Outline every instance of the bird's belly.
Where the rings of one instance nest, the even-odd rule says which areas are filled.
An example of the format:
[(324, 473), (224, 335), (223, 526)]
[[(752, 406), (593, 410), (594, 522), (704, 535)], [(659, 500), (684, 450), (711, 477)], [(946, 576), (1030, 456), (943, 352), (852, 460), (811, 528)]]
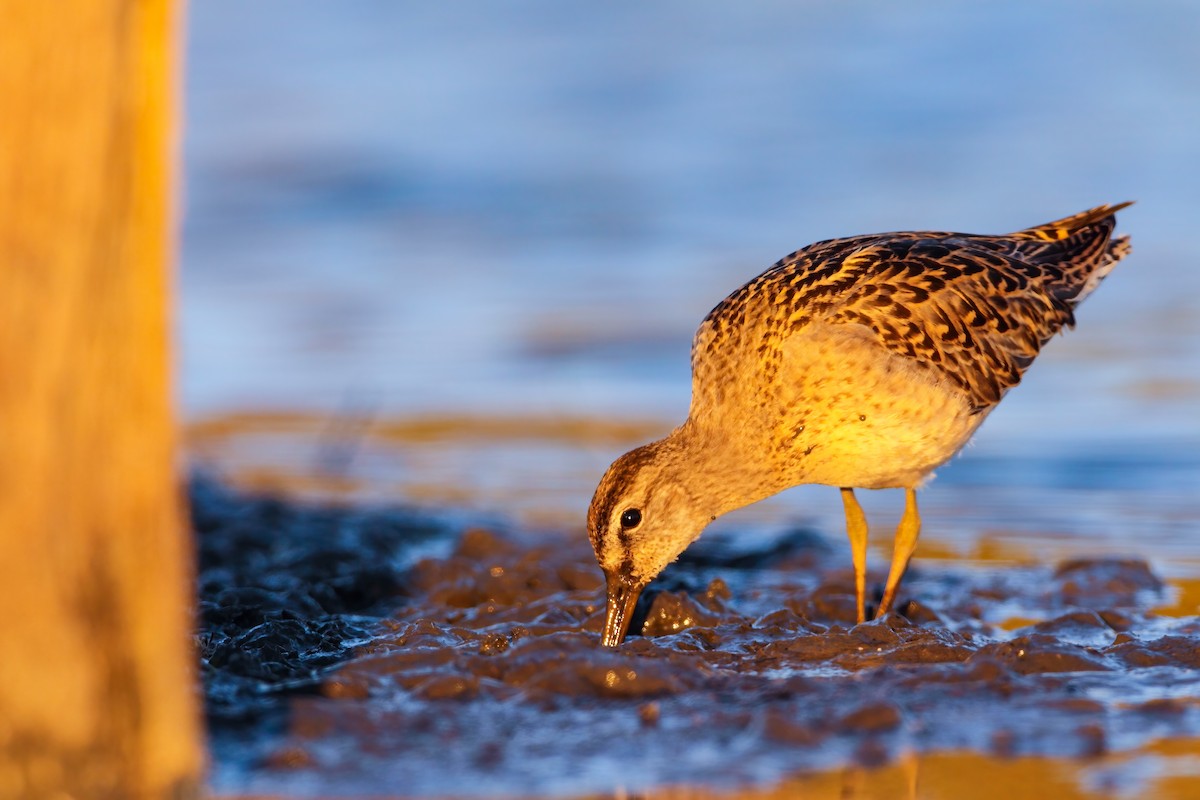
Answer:
[(779, 393), (783, 406), (777, 442), (787, 441), (797, 482), (868, 488), (909, 487), (918, 485), (965, 444), (986, 414), (973, 411), (965, 393), (935, 370), (884, 350), (851, 326), (831, 326), (791, 344)]

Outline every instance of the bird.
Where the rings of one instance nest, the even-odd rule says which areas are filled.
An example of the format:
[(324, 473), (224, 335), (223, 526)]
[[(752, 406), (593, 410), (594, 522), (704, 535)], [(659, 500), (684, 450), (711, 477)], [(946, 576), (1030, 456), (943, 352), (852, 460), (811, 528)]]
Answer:
[(641, 592), (719, 516), (800, 484), (826, 485), (840, 489), (854, 569), (857, 623), (865, 622), (867, 521), (853, 490), (902, 488), (906, 507), (895, 534), (891, 565), (875, 618), (890, 612), (922, 527), (915, 493), (935, 469), (954, 457), (1054, 334), (1075, 323), (1074, 309), (1130, 251), (1129, 236), (1113, 237), (1117, 212), (1132, 203), (1099, 206), (1065, 218), (1004, 235), (918, 231), (871, 234), (820, 241), (791, 253), (726, 297), (702, 321), (692, 341), (692, 399), (687, 420), (663, 438), (633, 449), (613, 461), (598, 484), (587, 513), (587, 533), (605, 580), (607, 605), (600, 645), (612, 648), (622, 643)]

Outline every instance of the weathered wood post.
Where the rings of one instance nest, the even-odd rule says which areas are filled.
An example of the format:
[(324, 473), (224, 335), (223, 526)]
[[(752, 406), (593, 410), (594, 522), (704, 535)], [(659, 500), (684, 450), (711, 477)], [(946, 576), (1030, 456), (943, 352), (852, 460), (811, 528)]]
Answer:
[(173, 0), (0, 0), (0, 797), (151, 798), (187, 796), (197, 787), (203, 756), (190, 636), (190, 552), (183, 524), (171, 392), (168, 305), (174, 249), (180, 8)]

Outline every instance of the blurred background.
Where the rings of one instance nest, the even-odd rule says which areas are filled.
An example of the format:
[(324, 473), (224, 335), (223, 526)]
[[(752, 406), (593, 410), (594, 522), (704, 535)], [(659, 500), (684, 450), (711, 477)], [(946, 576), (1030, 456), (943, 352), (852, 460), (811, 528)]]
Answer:
[[(1134, 253), (1079, 311), (1079, 329), (1056, 340), (925, 496), (931, 547), (977, 557), (997, 543), (1041, 557), (1074, 550), (1151, 551), (1163, 563), (1186, 561), (1200, 511), (1200, 246), (1194, 229), (1200, 216), (1200, 6), (1182, 2), (822, 2), (565, 4), (548, 0), (436, 3), (207, 0), (190, 5), (181, 305), (181, 400), (197, 462), (259, 486), (333, 487), (356, 496), (463, 507), (576, 533), (599, 473), (622, 449), (670, 429), (687, 415), (690, 335), (711, 306), (778, 258), (816, 239), (912, 227), (998, 234), (1108, 203), (1138, 201), (1119, 216), (1119, 230), (1133, 235)], [(840, 532), (837, 493), (805, 488), (747, 512), (741, 523), (804, 519)]]

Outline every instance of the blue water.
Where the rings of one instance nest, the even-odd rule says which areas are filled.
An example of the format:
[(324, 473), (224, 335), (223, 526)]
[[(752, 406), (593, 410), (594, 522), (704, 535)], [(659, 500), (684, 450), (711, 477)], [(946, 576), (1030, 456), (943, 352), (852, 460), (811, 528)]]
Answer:
[(1140, 201), (1120, 217), (1120, 228), (1132, 234), (1136, 252), (1080, 312), (1079, 330), (1056, 342), (980, 434), (980, 440), (1200, 438), (1200, 245), (1194, 232), (1200, 213), (1200, 6), (1187, 3), (1012, 2), (1001, 4), (832, 2), (728, 4), (684, 2), (645, 4), (308, 2), (192, 3), (187, 98), (185, 238), (182, 279), (183, 403), (191, 417), (244, 407), (332, 409), (364, 398), (388, 412), (526, 410), (675, 417), (687, 411), (687, 343), (699, 319), (726, 293), (787, 252), (816, 239), (875, 230), (930, 228), (1000, 233), (1105, 202)]
[[(661, 421), (664, 430), (687, 414), (690, 334), (715, 302), (781, 256), (814, 240), (871, 231), (922, 228), (1002, 233), (1109, 202), (1138, 201), (1118, 217), (1135, 250), (1080, 310), (1078, 329), (1054, 341), (957, 460), (922, 495), (925, 530), (913, 573), (939, 570), (938, 558), (1053, 562), (1076, 556), (1135, 555), (1169, 579), (1200, 577), (1200, 23), (1199, 3), (1011, 0), (1004, 3), (817, 1), (607, 3), (341, 0), (200, 0), (189, 4), (184, 235), (180, 285), (181, 405), (191, 422), (234, 411), (290, 409), (369, 420), (428, 414), (560, 416)], [(576, 537), (598, 475), (625, 444), (463, 435), (430, 440), (353, 442), (344, 467), (363, 497), (460, 509)], [(320, 473), (322, 436), (264, 434), (214, 446), (206, 455), (225, 471)], [(843, 549), (840, 501), (829, 488), (805, 486), (716, 523), (741, 530), (810, 524)], [(872, 570), (883, 570), (901, 501), (896, 492), (860, 493), (872, 523)]]
[[(1085, 533), (1079, 547), (1135, 550), (1157, 541), (1161, 562), (1173, 561), (1196, 534), (1200, 483), (1200, 244), (1200, 5), (1187, 2), (925, 3), (825, 2), (564, 4), (547, 0), (435, 3), (204, 0), (190, 5), (186, 141), (186, 206), (181, 287), (182, 404), (189, 420), (243, 409), (304, 409), (320, 415), (543, 414), (680, 421), (689, 405), (689, 337), (715, 302), (779, 257), (813, 240), (868, 231), (921, 228), (1003, 233), (1106, 202), (1139, 201), (1120, 215), (1119, 228), (1133, 236), (1134, 252), (1080, 310), (1078, 329), (1056, 340), (927, 495), (928, 518), (959, 536)], [(498, 514), (577, 521), (600, 472), (617, 451), (602, 447), (553, 453), (527, 443), (481, 449), (469, 441), (433, 447), (433, 454), (362, 451), (356, 465), (385, 497), (481, 506)], [(840, 507), (801, 493), (781, 514), (810, 514), (836, 533)]]

